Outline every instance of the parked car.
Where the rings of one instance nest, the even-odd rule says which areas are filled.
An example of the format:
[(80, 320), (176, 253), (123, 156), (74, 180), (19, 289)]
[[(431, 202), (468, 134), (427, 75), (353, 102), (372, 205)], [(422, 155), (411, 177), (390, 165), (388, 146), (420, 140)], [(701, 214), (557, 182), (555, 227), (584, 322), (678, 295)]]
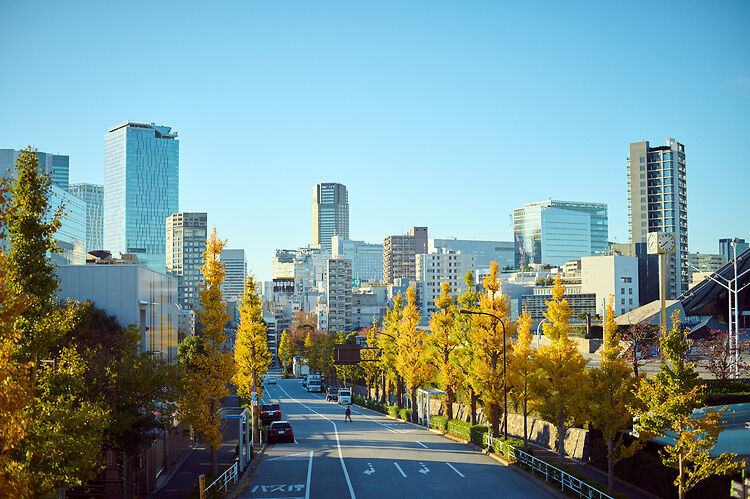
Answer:
[(301, 381), (302, 387), (306, 387), (307, 385), (307, 375), (305, 375), (302, 379), (302, 383)]
[(266, 424), (271, 421), (281, 421), (281, 412), (279, 404), (262, 404), (260, 411), (260, 418), (263, 423)]
[(338, 393), (337, 389), (330, 387), (329, 387), (326, 392), (326, 401), (338, 401)]
[(352, 404), (351, 390), (347, 388), (338, 390), (338, 396), (337, 398), (338, 404), (344, 404), (348, 405)]
[(287, 441), (293, 443), (295, 439), (293, 429), (291, 425), (288, 421), (276, 421), (271, 423), (268, 432), (268, 444), (272, 443), (276, 441)]
[(276, 384), (277, 382), (275, 377), (273, 376), (268, 376), (266, 379), (267, 384)]

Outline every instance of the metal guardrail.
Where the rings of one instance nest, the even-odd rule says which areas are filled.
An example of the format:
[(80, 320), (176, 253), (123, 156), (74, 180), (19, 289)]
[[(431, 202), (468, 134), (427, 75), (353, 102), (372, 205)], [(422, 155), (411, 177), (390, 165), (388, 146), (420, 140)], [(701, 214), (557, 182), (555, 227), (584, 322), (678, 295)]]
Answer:
[[(579, 497), (591, 499), (613, 499), (612, 497), (564, 471), (543, 461), (520, 449), (514, 447), (501, 440), (499, 440), (503, 453), (507, 456), (512, 456), (516, 461), (545, 476), (547, 482), (553, 481), (559, 483), (562, 491), (568, 490), (578, 494)], [(491, 435), (486, 434), (487, 443), (494, 451), (495, 447), (495, 440)]]
[(206, 487), (205, 491), (206, 495), (213, 489), (216, 491), (223, 490), (223, 492), (228, 492), (229, 483), (236, 484), (238, 480), (238, 462), (236, 462), (230, 467), (212, 483)]

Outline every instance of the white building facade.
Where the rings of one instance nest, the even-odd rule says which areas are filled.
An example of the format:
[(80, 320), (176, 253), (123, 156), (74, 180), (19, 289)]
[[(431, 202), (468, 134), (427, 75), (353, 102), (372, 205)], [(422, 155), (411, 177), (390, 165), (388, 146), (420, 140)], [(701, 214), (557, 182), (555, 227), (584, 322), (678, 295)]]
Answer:
[(455, 253), (449, 250), (443, 250), (438, 253), (416, 254), (416, 266), (417, 284), (416, 291), (422, 317), (428, 317), (437, 310), (434, 301), (440, 296), (442, 283), (446, 282), (450, 285), (452, 295), (457, 296), (465, 289), (464, 277), (466, 273), (475, 271), (474, 254)]
[(604, 318), (605, 303), (610, 296), (614, 297), (615, 316), (619, 316), (639, 307), (638, 264), (638, 257), (616, 256), (581, 257), (581, 293), (596, 294), (596, 312)]

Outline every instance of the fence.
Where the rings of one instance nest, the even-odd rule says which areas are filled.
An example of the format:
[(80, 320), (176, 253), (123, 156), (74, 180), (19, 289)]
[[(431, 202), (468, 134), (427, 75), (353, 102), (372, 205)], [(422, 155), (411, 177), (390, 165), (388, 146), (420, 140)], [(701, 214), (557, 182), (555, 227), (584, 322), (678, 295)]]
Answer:
[[(568, 490), (588, 499), (613, 499), (612, 497), (564, 471), (545, 462), (520, 449), (515, 448), (503, 441), (499, 441), (504, 455), (513, 457), (518, 462), (526, 466), (531, 470), (545, 476), (545, 480), (559, 483), (562, 491)], [(486, 438), (490, 448), (495, 449), (495, 440), (491, 435), (487, 434)]]
[(230, 467), (212, 483), (205, 488), (207, 497), (211, 491), (218, 492), (220, 491), (227, 492), (230, 483), (233, 485), (237, 483), (238, 479), (238, 462), (236, 462)]

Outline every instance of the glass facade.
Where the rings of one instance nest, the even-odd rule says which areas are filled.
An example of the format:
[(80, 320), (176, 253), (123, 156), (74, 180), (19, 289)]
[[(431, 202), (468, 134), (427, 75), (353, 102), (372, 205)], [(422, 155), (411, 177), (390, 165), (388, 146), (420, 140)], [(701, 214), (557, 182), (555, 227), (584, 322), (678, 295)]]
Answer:
[(55, 234), (56, 244), (63, 251), (49, 255), (53, 264), (60, 265), (86, 265), (86, 242), (87, 232), (86, 203), (77, 197), (61, 189), (55, 185), (52, 185), (49, 203), (49, 214), (53, 213), (63, 204), (65, 213), (60, 227)]
[(383, 278), (383, 245), (367, 243), (363, 241), (353, 241), (344, 239), (340, 236), (334, 236), (332, 239), (332, 258), (337, 259), (346, 259), (352, 261), (352, 273), (353, 279), (358, 279), (362, 281), (373, 281), (382, 282)]
[(327, 250), (330, 254), (331, 248), (331, 239), (334, 235), (338, 235), (345, 239), (349, 239), (349, 216), (348, 193), (345, 185), (336, 183), (322, 183), (316, 185), (314, 197), (312, 218), (313, 230), (313, 246)]
[(225, 264), (225, 278), (221, 288), (222, 296), (225, 301), (237, 300), (242, 298), (247, 277), (247, 262), (244, 249), (225, 249), (221, 252), (220, 259), (221, 263)]
[(515, 264), (520, 265), (522, 250), (525, 263), (561, 265), (568, 261), (599, 254), (605, 254), (608, 250), (608, 225), (607, 204), (601, 203), (549, 200), (541, 202), (527, 204), (520, 208), (514, 210), (513, 223), (517, 243), (515, 249)]
[(179, 143), (176, 133), (169, 127), (131, 122), (127, 122), (110, 130), (105, 136), (104, 229), (104, 249), (114, 252), (135, 254), (143, 265), (159, 272), (166, 272), (165, 234), (165, 222), (167, 217), (178, 211), (179, 153)]
[[(64, 191), (68, 191), (69, 175), (69, 156), (65, 155), (56, 155), (37, 151), (36, 154), (39, 160), (40, 168), (44, 170), (50, 177), (52, 184)], [(12, 176), (15, 166), (15, 162), (21, 151), (12, 149), (0, 149), (0, 169), (2, 176)]]
[(69, 192), (86, 202), (86, 252), (104, 249), (103, 238), (103, 185), (79, 183), (70, 185)]

